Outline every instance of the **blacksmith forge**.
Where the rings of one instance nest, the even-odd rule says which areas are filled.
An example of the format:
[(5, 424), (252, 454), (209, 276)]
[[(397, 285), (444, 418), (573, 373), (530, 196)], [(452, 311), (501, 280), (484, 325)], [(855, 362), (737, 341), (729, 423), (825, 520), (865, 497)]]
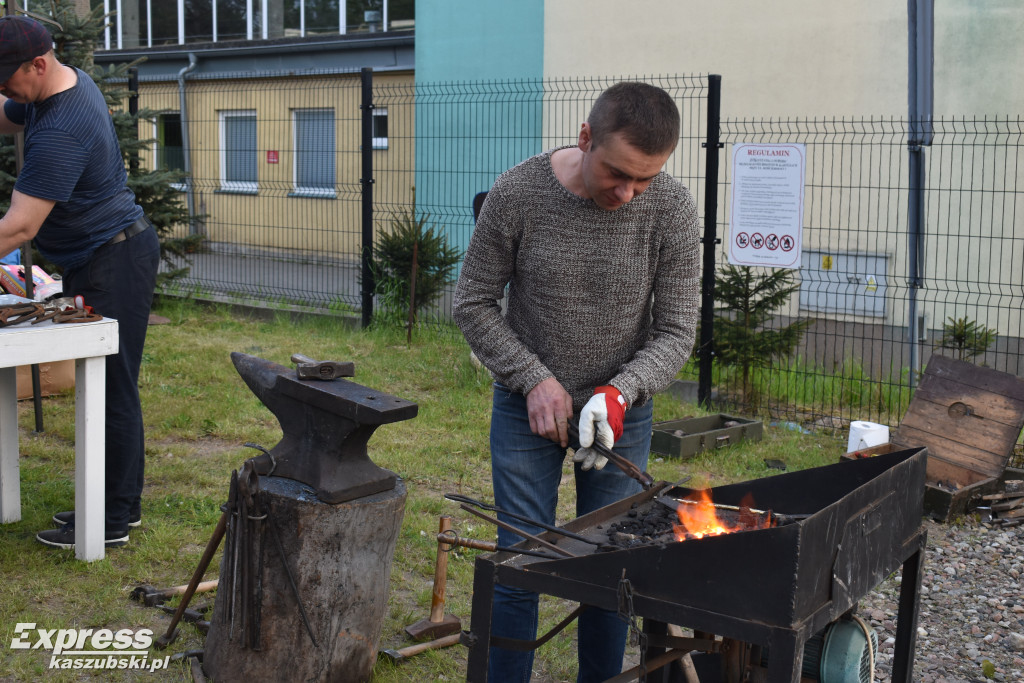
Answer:
[[(800, 683), (807, 641), (852, 611), (858, 600), (902, 566), (902, 576), (892, 681), (911, 683), (926, 532), (921, 525), (927, 450), (918, 448), (709, 489), (714, 503), (741, 508), (751, 495), (757, 508), (774, 512), (784, 521), (776, 526), (696, 539), (656, 543), (607, 552), (607, 527), (658, 503), (659, 495), (678, 500), (694, 492), (662, 482), (642, 493), (569, 522), (563, 527), (594, 541), (589, 544), (546, 531), (540, 537), (577, 556), (554, 560), (507, 551), (481, 556), (476, 559), (471, 631), (463, 636), (470, 649), (466, 680), (485, 682), (490, 644), (497, 644), (490, 631), (494, 584), (500, 583), (618, 612), (624, 619), (642, 621), (647, 681), (675, 681), (671, 666), (652, 671), (655, 660), (667, 661), (712, 643), (715, 636), (758, 648), (759, 679), (741, 670), (737, 675), (774, 683)], [(704, 638), (686, 639), (665, 635), (670, 624), (690, 629)], [(537, 644), (505, 641), (506, 645), (532, 650)], [(514, 548), (539, 549), (537, 542), (524, 541)]]

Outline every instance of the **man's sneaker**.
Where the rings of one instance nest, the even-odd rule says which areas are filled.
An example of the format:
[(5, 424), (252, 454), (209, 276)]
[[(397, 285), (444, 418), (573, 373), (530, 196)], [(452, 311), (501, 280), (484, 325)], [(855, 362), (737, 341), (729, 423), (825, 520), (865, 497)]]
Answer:
[[(46, 545), (57, 548), (71, 549), (75, 548), (75, 527), (73, 523), (68, 523), (56, 529), (50, 529), (39, 532), (36, 536), (37, 540)], [(116, 547), (126, 545), (129, 539), (127, 529), (122, 531), (106, 531), (104, 543), (105, 547)]]
[[(62, 526), (69, 524), (73, 524), (75, 520), (75, 511), (70, 511), (59, 512), (53, 515), (52, 519), (55, 524)], [(141, 511), (132, 511), (128, 526), (133, 528), (141, 526)]]

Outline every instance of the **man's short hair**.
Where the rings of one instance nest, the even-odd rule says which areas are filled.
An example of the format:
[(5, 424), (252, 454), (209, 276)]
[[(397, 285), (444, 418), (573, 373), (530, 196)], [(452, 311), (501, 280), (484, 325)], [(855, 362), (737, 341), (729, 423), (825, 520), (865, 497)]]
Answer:
[(606, 90), (596, 99), (587, 121), (590, 126), (594, 147), (599, 146), (612, 134), (621, 133), (626, 141), (646, 154), (653, 155), (671, 151), (678, 143), (680, 132), (680, 116), (677, 106), (669, 94), (662, 89), (645, 82), (618, 82)]

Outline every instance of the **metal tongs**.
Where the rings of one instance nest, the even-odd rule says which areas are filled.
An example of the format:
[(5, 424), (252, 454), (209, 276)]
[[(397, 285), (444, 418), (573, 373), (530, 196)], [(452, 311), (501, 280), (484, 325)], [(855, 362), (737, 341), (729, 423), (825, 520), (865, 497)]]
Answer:
[(461, 503), (460, 508), (478, 517), (510, 532), (537, 543), (543, 547), (565, 557), (575, 557), (575, 554), (526, 531), (517, 528), (500, 520), (473, 509), (474, 507), (504, 515), (516, 520), (538, 527), (565, 537), (599, 547), (599, 542), (557, 526), (552, 525), (517, 514), (473, 498), (461, 494), (447, 493), (444, 498)]
[[(629, 460), (611, 450), (595, 439), (592, 448), (607, 459), (626, 474), (640, 483), (644, 490), (650, 490), (655, 482), (654, 477), (647, 472), (642, 470)], [(579, 439), (578, 422), (571, 419), (568, 423), (568, 433), (573, 438)]]

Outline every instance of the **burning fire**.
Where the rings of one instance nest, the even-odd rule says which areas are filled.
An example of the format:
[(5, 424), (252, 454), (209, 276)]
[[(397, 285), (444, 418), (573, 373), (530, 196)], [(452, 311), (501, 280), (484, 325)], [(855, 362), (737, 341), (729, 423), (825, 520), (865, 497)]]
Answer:
[[(702, 489), (694, 492), (680, 501), (677, 510), (679, 524), (673, 527), (676, 541), (682, 541), (693, 538), (695, 539), (772, 526), (771, 514), (752, 510), (754, 502), (750, 494), (744, 497), (739, 508), (731, 506), (717, 506), (712, 502), (709, 489)], [(718, 515), (720, 510), (731, 510), (736, 513), (734, 522), (727, 521)]]

